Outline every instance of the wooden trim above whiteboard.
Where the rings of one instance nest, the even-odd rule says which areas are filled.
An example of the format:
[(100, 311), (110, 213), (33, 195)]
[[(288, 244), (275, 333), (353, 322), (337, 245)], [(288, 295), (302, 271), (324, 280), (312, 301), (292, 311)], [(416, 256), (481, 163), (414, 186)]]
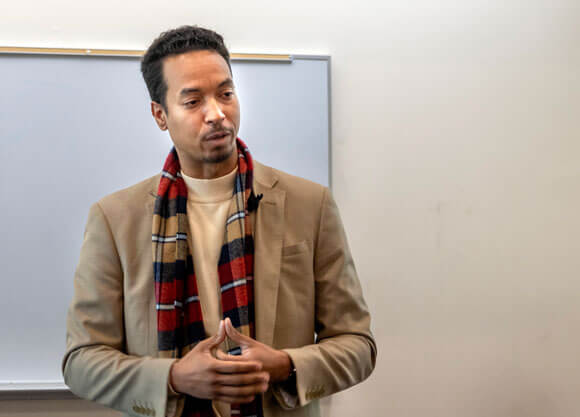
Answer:
[[(141, 50), (122, 50), (100, 49), (51, 48), (23, 47), (16, 47), (0, 46), (0, 53), (5, 54), (44, 54), (67, 55), (94, 56), (111, 56), (134, 57), (142, 57), (145, 51)], [(261, 54), (239, 53), (231, 53), (231, 60), (255, 60), (278, 61), (292, 61), (292, 55), (286, 54)]]

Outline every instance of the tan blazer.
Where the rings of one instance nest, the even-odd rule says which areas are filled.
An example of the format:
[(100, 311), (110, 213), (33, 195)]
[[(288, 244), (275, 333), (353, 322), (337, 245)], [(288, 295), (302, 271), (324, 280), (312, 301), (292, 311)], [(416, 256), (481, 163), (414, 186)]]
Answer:
[[(257, 340), (288, 352), (296, 368), (298, 404), (290, 410), (275, 388), (263, 394), (264, 416), (319, 416), (318, 398), (347, 388), (365, 379), (374, 368), (376, 348), (370, 329), (370, 320), (336, 206), (327, 188), (256, 163), (254, 184), (255, 194), (264, 194), (257, 213), (253, 215), (255, 246), (255, 311)], [(106, 197), (91, 207), (74, 282), (74, 296), (67, 316), (67, 348), (63, 362), (63, 372), (66, 383), (75, 394), (134, 416), (164, 416), (174, 408), (174, 398), (167, 398), (168, 375), (172, 359), (158, 358), (156, 317), (151, 244), (152, 216), (159, 175)]]

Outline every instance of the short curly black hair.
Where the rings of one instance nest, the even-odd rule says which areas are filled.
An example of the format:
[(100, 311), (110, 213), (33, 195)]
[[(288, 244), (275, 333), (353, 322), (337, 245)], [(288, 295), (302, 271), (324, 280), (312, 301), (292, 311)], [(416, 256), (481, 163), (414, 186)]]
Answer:
[(152, 101), (160, 103), (163, 109), (167, 111), (166, 104), (167, 83), (163, 75), (163, 58), (188, 52), (206, 50), (215, 51), (223, 57), (231, 71), (230, 58), (229, 52), (224, 43), (223, 37), (214, 31), (196, 26), (185, 25), (162, 33), (154, 40), (145, 53), (141, 61), (141, 71)]

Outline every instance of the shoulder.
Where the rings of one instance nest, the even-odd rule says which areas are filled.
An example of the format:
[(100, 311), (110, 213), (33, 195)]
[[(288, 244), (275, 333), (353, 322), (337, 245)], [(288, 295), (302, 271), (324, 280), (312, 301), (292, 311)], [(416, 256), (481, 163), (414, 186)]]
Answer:
[(309, 201), (316, 202), (320, 202), (321, 200), (328, 191), (327, 187), (309, 180), (285, 172), (255, 161), (255, 174), (254, 181), (264, 187), (285, 191), (287, 199), (296, 199), (305, 202)]
[(160, 178), (160, 174), (148, 178), (135, 184), (112, 193), (100, 199), (98, 202), (101, 206), (109, 206), (119, 204), (133, 204), (148, 201), (151, 197), (155, 197)]
[(327, 187), (309, 180), (289, 174), (280, 170), (257, 163), (255, 167), (254, 185), (256, 194), (263, 193), (265, 202), (276, 198), (283, 203), (286, 229), (294, 232), (305, 231), (314, 231), (318, 230), (324, 207), (329, 198), (330, 193)]
[(95, 205), (99, 207), (104, 214), (106, 218), (113, 222), (136, 217), (141, 218), (148, 215), (152, 210), (155, 200), (156, 193), (160, 179), (160, 173), (138, 183), (112, 193), (100, 199)]

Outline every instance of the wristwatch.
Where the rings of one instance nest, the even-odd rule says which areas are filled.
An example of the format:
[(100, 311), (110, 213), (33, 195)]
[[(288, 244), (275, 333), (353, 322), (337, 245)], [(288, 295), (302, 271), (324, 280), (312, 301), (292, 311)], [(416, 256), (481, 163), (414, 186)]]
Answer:
[(287, 381), (295, 381), (296, 377), (296, 369), (294, 365), (292, 363), (291, 366), (291, 370), (286, 380)]

